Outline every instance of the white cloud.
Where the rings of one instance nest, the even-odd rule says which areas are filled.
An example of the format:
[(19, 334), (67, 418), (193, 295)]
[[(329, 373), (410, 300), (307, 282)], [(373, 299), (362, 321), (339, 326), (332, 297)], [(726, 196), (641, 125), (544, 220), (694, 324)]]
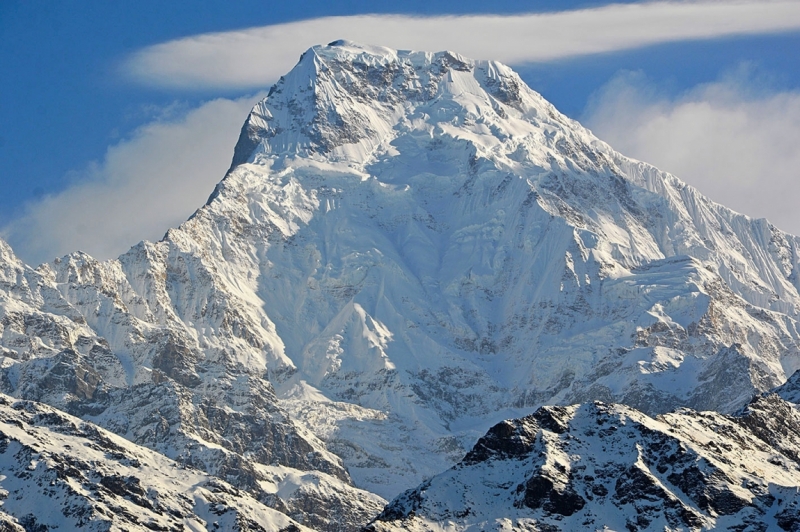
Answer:
[(797, 206), (800, 195), (800, 107), (800, 91), (766, 92), (758, 87), (758, 82), (747, 76), (746, 69), (721, 81), (702, 85), (676, 98), (659, 95), (657, 88), (640, 73), (623, 73), (601, 89), (588, 108), (584, 121), (596, 134), (622, 153), (653, 164), (676, 175), (715, 201), (753, 217), (765, 217), (782, 229), (800, 235), (800, 211)]
[(124, 72), (136, 80), (151, 85), (193, 89), (266, 87), (295, 65), (300, 52), (315, 44), (323, 44), (340, 38), (395, 48), (434, 51), (450, 49), (469, 57), (493, 59), (512, 64), (551, 60), (572, 56), (614, 51), (673, 41), (787, 31), (800, 29), (800, 2), (784, 0), (756, 0), (729, 1), (653, 2), (638, 4), (616, 4), (598, 8), (538, 14), (413, 17), (396, 15), (364, 15), (321, 18), (236, 31), (197, 35), (148, 47), (133, 55), (123, 66)]
[(74, 184), (62, 192), (29, 204), (24, 215), (3, 229), (4, 236), (22, 259), (33, 265), (76, 250), (82, 250), (98, 258), (109, 258), (117, 256), (142, 239), (157, 240), (170, 228), (182, 222), (204, 203), (229, 166), (241, 126), (255, 101), (263, 94), (236, 100), (219, 99), (208, 102), (176, 119), (168, 121), (159, 120), (140, 127), (131, 138), (109, 148), (102, 162), (93, 164), (77, 175)]

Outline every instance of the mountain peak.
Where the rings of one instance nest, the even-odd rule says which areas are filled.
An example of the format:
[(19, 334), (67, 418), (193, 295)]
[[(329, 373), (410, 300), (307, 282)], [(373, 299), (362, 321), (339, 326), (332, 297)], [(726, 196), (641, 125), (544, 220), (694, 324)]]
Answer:
[[(491, 130), (492, 124), (513, 117), (535, 118), (542, 113), (557, 114), (550, 104), (526, 86), (515, 72), (503, 64), (490, 61), (474, 61), (451, 51), (435, 52), (399, 51), (383, 47), (363, 45), (339, 39), (326, 46), (314, 46), (302, 55), (298, 64), (271, 89), (268, 96), (254, 107), (245, 124), (235, 151), (233, 166), (256, 159), (261, 155), (281, 154), (307, 156), (324, 153), (327, 158), (363, 164), (380, 145), (393, 137), (392, 132), (400, 127), (434, 130), (444, 124), (468, 125), (480, 120)], [(508, 136), (508, 127), (501, 127), (491, 135)]]
[(356, 42), (345, 39), (338, 39), (325, 46), (316, 45), (310, 48), (309, 51), (314, 51), (324, 55), (331, 54), (350, 57), (354, 55), (359, 55), (366, 54), (373, 57), (397, 58), (398, 51), (387, 47), (371, 45)]

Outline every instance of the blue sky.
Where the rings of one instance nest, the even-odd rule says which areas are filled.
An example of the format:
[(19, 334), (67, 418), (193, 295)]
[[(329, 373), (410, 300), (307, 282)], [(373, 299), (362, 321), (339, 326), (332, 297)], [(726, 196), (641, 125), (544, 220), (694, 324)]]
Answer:
[[(794, 205), (800, 189), (800, 60), (800, 2), (721, 2), (647, 3), (632, 10), (602, 2), (265, 2), (79, 2), (3, 0), (0, 4), (0, 188), (0, 228), (22, 259), (34, 263), (80, 248), (101, 258), (113, 257), (142, 239), (156, 239), (202, 204), (228, 165), (239, 128), (252, 101), (311, 44), (329, 42), (328, 33), (355, 40), (385, 38), (380, 44), (411, 48), (452, 48), (469, 56), (503, 60), (513, 66), (528, 83), (568, 115), (582, 121), (621, 152), (670, 170), (714, 199), (748, 215), (768, 218), (782, 228), (800, 234), (800, 218)], [(356, 18), (365, 14), (413, 15), (419, 19), (390, 17)], [(442, 17), (449, 15), (476, 15), (470, 19)]]

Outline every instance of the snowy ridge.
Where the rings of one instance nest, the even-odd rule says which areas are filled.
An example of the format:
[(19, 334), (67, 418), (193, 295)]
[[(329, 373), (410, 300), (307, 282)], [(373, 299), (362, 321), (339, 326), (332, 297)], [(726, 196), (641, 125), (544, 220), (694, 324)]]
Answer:
[(598, 403), (567, 407), (543, 407), (534, 414), (521, 419), (505, 421), (493, 427), (457, 465), (396, 498), (368, 528), (370, 532), (397, 530), (425, 531), (495, 530), (499, 531), (640, 530), (796, 530), (800, 525), (800, 453), (800, 415), (794, 407), (774, 395), (756, 398), (739, 416), (729, 417), (713, 412), (698, 412), (686, 409), (654, 419), (628, 407)]
[(0, 459), (4, 475), (0, 479), (3, 517), (8, 530), (161, 530), (302, 531), (309, 530), (223, 481), (186, 467), (81, 420), (41, 404), (0, 396)]
[(567, 404), (597, 400), (624, 403), (651, 416), (683, 406), (732, 414), (760, 392), (779, 386), (800, 366), (798, 319), (798, 239), (761, 220), (753, 220), (717, 205), (671, 175), (617, 153), (526, 86), (512, 70), (500, 63), (470, 60), (457, 54), (397, 51), (342, 42), (311, 48), (246, 119), (230, 170), (203, 207), (158, 243), (142, 242), (116, 260), (100, 262), (78, 252), (33, 269), (19, 262), (5, 244), (0, 244), (0, 388), (11, 396), (45, 402), (97, 423), (140, 444), (224, 478), (280, 510), (325, 530), (364, 525), (386, 499), (457, 462), (486, 429), (504, 418), (519, 417), (544, 404)]

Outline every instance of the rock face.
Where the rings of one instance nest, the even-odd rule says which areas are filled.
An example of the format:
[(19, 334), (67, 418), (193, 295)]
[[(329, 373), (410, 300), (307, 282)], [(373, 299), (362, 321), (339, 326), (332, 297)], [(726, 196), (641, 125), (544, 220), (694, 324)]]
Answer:
[(569, 407), (543, 407), (528, 417), (503, 422), (490, 429), (458, 465), (396, 498), (367, 529), (371, 532), (398, 530), (545, 530), (549, 531), (592, 530), (797, 530), (800, 525), (800, 460), (800, 412), (774, 394), (757, 398), (735, 416), (684, 409), (654, 419), (626, 406), (595, 403)]
[[(671, 175), (617, 153), (529, 89), (512, 70), (500, 63), (470, 60), (453, 53), (401, 52), (340, 41), (310, 49), (246, 119), (230, 170), (203, 207), (157, 243), (142, 242), (117, 259), (102, 262), (78, 252), (33, 268), (21, 263), (6, 244), (0, 242), (0, 390), (16, 398), (43, 402), (88, 420), (173, 459), (219, 477), (303, 523), (328, 531), (362, 526), (383, 507), (384, 500), (459, 461), (475, 439), (500, 420), (523, 415), (541, 405), (599, 401), (624, 403), (652, 416), (681, 406), (732, 414), (757, 394), (782, 384), (800, 365), (798, 314), (798, 239), (761, 220), (754, 220), (717, 205)], [(525, 482), (523, 499), (546, 508), (576, 508), (582, 499), (547, 476)]]

